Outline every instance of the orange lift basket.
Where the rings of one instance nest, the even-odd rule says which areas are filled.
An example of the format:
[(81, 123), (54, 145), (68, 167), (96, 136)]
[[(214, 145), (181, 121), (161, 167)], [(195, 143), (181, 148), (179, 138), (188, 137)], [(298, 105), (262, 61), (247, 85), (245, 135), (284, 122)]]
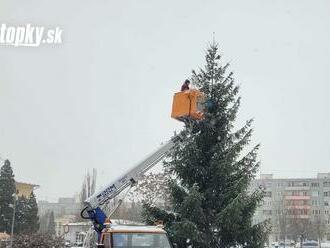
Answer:
[(171, 117), (180, 121), (186, 120), (187, 119), (200, 120), (204, 118), (203, 112), (204, 98), (204, 94), (201, 92), (197, 90), (193, 89), (185, 91), (176, 93), (174, 95), (172, 107), (172, 112)]

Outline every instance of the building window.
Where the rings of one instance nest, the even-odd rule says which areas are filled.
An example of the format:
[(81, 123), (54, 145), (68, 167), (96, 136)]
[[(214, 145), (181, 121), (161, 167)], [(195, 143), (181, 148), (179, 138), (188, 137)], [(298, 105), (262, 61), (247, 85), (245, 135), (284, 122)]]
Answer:
[(312, 191), (312, 196), (314, 197), (318, 197), (319, 195), (319, 191)]
[(330, 187), (330, 181), (325, 181), (327, 182), (323, 182), (323, 186), (326, 187)]
[(263, 214), (266, 215), (272, 215), (272, 210), (263, 210)]
[(325, 197), (330, 196), (330, 191), (326, 191), (328, 192), (324, 192), (324, 195)]
[(324, 206), (329, 206), (329, 202), (327, 201), (325, 201), (324, 204)]
[(80, 232), (76, 232), (76, 243), (82, 243), (84, 241), (85, 235), (84, 234)]
[(265, 191), (265, 197), (272, 197), (272, 192), (271, 191), (267, 191), (266, 193)]
[(79, 239), (80, 237), (79, 236), (80, 232), (76, 232), (76, 236), (75, 234), (76, 240), (74, 241), (79, 242), (80, 240)]
[(291, 209), (289, 210), (288, 211), (289, 215), (307, 215), (308, 213), (309, 212), (305, 209), (301, 210), (303, 209)]
[(329, 210), (325, 210), (325, 214), (329, 214)]
[(311, 183), (311, 186), (314, 187), (319, 187), (319, 183)]
[(319, 201), (315, 200), (312, 200), (312, 205), (315, 206), (319, 206)]

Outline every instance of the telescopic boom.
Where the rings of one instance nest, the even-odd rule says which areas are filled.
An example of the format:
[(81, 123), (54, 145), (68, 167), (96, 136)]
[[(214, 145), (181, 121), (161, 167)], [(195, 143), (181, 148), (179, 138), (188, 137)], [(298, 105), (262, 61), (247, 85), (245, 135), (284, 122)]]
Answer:
[[(110, 183), (105, 188), (89, 197), (85, 202), (86, 207), (82, 210), (81, 214), (82, 218), (89, 219), (93, 222), (95, 230), (100, 234), (104, 227), (104, 223), (107, 217), (100, 207), (102, 205), (108, 201), (112, 199), (118, 195), (126, 189), (137, 183), (138, 179), (139, 181), (143, 175), (165, 157), (172, 148), (181, 141), (181, 134), (173, 136), (170, 141), (169, 141), (147, 157), (122, 176)], [(88, 216), (83, 213), (87, 212)]]

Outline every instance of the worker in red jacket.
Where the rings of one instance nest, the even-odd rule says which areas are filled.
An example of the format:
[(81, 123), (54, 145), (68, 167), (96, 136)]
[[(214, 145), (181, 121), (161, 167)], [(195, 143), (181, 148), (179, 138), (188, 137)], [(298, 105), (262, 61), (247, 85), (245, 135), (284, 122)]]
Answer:
[(187, 78), (181, 87), (181, 91), (183, 91), (181, 92), (191, 89), (189, 88), (190, 82)]

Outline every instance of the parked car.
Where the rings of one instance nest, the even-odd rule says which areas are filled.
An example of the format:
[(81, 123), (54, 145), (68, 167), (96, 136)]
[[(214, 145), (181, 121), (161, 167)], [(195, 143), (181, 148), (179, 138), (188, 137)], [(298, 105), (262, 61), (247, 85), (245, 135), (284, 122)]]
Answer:
[(318, 242), (316, 241), (307, 241), (303, 242), (303, 243), (301, 248), (319, 248)]
[(294, 241), (288, 240), (284, 241), (286, 242), (280, 241), (279, 244), (279, 248), (285, 248), (283, 247), (289, 248), (294, 247), (295, 244)]

